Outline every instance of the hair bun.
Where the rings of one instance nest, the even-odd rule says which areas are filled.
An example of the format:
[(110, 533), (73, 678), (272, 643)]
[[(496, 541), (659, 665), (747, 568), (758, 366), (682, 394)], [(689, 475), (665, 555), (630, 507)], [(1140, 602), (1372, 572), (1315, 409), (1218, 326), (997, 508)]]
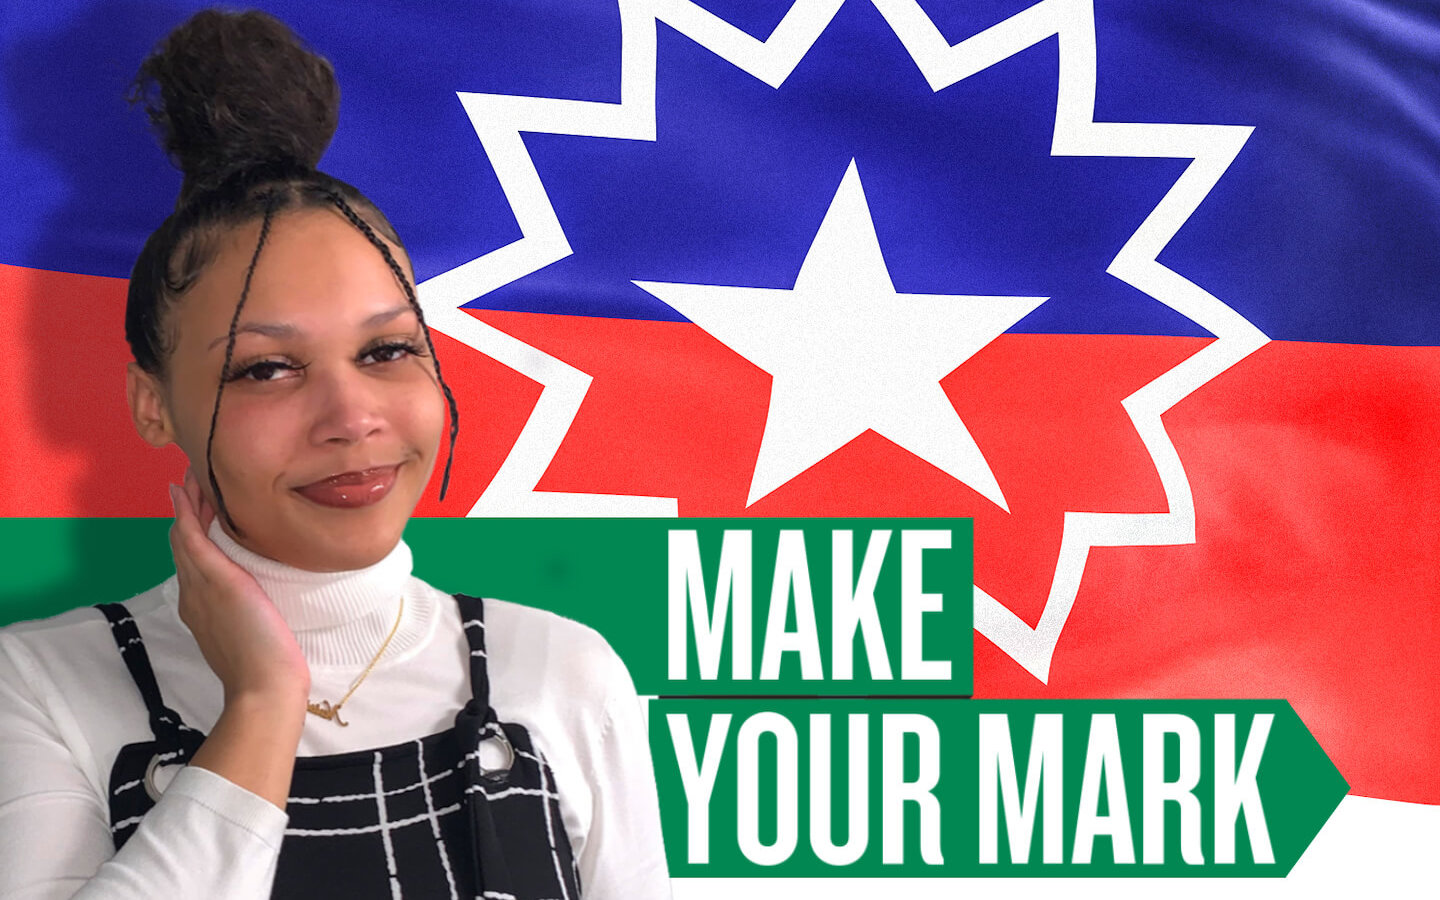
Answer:
[(314, 168), (330, 142), (338, 122), (339, 90), (330, 61), (308, 49), (286, 24), (259, 10), (236, 13), (210, 9), (197, 13), (166, 36), (144, 60), (132, 84), (129, 102), (144, 101), (146, 112), (166, 153), (185, 176), (177, 208), (196, 193), (217, 187), (243, 171), (263, 167), (280, 171), (298, 166)]

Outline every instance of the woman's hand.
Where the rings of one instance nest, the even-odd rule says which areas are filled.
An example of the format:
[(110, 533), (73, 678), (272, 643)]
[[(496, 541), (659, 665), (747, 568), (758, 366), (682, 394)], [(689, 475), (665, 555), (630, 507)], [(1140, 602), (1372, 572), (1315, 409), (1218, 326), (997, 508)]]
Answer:
[(169, 536), (179, 584), (179, 616), (195, 637), (205, 659), (224, 685), (224, 709), (190, 764), (213, 772), (283, 809), (286, 805), (296, 752), (303, 729), (310, 682), (309, 668), (288, 624), (252, 576), (226, 556), (207, 535), (215, 515), (192, 472), (187, 470), (183, 487), (169, 486), (176, 516)]
[(256, 698), (297, 710), (302, 718), (311, 680), (308, 666), (289, 626), (255, 579), (220, 550), (207, 534), (216, 513), (203, 494), (193, 471), (187, 468), (183, 487), (169, 486), (176, 516), (169, 534), (179, 585), (179, 617), (194, 635), (207, 663), (223, 683), (227, 707), (237, 700)]

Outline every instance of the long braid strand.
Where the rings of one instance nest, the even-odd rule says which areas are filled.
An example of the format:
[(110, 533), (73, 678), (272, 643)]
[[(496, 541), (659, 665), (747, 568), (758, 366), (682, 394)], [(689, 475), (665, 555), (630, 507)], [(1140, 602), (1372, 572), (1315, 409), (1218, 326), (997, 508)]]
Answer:
[(254, 270), (270, 229), (278, 193), (271, 192), (266, 195), (263, 220), (256, 246), (247, 270), (241, 294), (229, 326), (224, 358), (220, 372), (206, 447), (206, 468), (209, 482), (215, 497), (218, 511), (231, 530), (239, 537), (244, 534), (231, 517), (215, 475), (212, 460), (213, 443), (223, 391), (231, 365), (239, 320), (248, 295)]
[(405, 292), (408, 301), (417, 316), (433, 362), (437, 380), (447, 401), (451, 420), (449, 448), (438, 499), (443, 501), (448, 491), (456, 439), (458, 434), (458, 408), (453, 394), (441, 373), (440, 362), (434, 346), (429, 327), (426, 323), (414, 289), (388, 247), (363, 218), (359, 216), (339, 192), (325, 186), (315, 185), (314, 189), (326, 195), (339, 210), (379, 251)]

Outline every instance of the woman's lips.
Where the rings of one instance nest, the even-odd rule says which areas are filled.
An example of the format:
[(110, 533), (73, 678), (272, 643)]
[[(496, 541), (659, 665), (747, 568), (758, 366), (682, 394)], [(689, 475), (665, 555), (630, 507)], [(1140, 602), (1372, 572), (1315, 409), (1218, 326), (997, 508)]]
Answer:
[(298, 493), (317, 504), (340, 508), (353, 508), (367, 506), (378, 502), (390, 492), (396, 481), (397, 464), (344, 473), (293, 489)]

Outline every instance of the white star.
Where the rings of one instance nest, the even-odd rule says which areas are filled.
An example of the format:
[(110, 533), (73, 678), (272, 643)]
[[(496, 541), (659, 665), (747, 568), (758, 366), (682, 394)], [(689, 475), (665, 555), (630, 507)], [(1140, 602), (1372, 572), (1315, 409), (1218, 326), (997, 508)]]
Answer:
[(1006, 501), (988, 463), (941, 388), (939, 381), (1049, 298), (910, 294), (896, 293), (884, 260), (853, 159), (812, 243), (792, 290), (650, 282), (635, 282), (773, 377), (769, 410), (747, 502), (752, 504), (870, 429), (951, 475), (1008, 512)]

